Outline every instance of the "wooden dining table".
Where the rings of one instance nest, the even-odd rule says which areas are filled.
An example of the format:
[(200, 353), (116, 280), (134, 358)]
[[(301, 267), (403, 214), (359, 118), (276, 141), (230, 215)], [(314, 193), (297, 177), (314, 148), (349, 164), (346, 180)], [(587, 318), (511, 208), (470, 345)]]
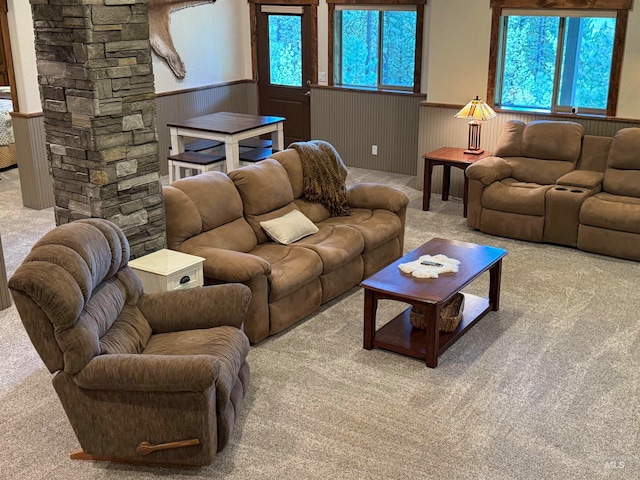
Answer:
[(223, 141), (225, 146), (226, 170), (228, 172), (239, 167), (239, 147), (238, 142), (245, 139), (271, 133), (272, 144), (274, 150), (284, 150), (284, 131), (283, 126), (285, 118), (281, 117), (227, 112), (218, 112), (210, 114), (166, 123), (170, 130), (171, 148), (173, 154), (184, 153), (184, 137)]

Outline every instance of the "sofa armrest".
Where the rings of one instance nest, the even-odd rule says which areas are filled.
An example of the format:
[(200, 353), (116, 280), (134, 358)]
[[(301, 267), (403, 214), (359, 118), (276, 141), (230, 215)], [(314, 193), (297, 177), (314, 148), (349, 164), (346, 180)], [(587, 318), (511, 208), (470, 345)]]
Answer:
[(503, 158), (491, 156), (492, 157), (486, 157), (474, 163), (468, 167), (465, 172), (466, 176), (470, 179), (479, 181), (486, 186), (494, 182), (510, 177), (512, 174), (512, 168)]
[(203, 265), (204, 276), (210, 278), (226, 282), (245, 282), (260, 275), (269, 275), (271, 272), (271, 264), (258, 256), (247, 253), (212, 247), (199, 247), (184, 252), (205, 258)]
[(407, 194), (396, 188), (385, 185), (373, 183), (359, 183), (348, 188), (347, 193), (348, 203), (351, 208), (384, 209), (397, 213), (407, 206), (409, 199)]
[(208, 355), (155, 355), (133, 354), (111, 354), (95, 356), (78, 374), (73, 376), (75, 383), (81, 388), (95, 390), (111, 390), (151, 392), (155, 391), (170, 392), (197, 392), (206, 390), (213, 385), (220, 372), (219, 358)]
[(148, 321), (153, 333), (161, 333), (186, 330), (210, 328), (227, 325), (241, 328), (251, 299), (251, 290), (245, 285), (232, 283), (181, 290), (153, 293), (146, 293), (141, 296), (137, 306)]
[(596, 171), (586, 170), (574, 170), (558, 178), (557, 183), (558, 185), (580, 187), (591, 189), (599, 186), (602, 182), (604, 177), (604, 173)]

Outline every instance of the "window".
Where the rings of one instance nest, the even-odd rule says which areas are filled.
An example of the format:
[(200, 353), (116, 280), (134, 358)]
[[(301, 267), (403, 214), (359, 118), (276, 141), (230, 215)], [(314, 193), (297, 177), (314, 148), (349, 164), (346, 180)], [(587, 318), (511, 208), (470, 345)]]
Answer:
[(282, 15), (272, 14), (268, 17), (269, 53), (269, 64), (270, 82), (272, 85), (302, 87), (302, 18), (298, 15)]
[(329, 7), (329, 32), (330, 38), (329, 67), (333, 73), (330, 84), (354, 88), (419, 92), (422, 44), (422, 31), (425, 0), (377, 0), (368, 6), (365, 1), (327, 0)]
[(503, 17), (502, 32), (502, 62), (496, 87), (498, 94), (496, 105), (502, 106), (552, 111), (569, 111), (573, 108), (590, 113), (606, 113), (616, 18), (511, 15)]
[(560, 0), (546, 3), (542, 8), (539, 0), (490, 0), (492, 20), (487, 100), (497, 107), (525, 109), (555, 113), (578, 113), (616, 115), (617, 105), (629, 12), (633, 0)]

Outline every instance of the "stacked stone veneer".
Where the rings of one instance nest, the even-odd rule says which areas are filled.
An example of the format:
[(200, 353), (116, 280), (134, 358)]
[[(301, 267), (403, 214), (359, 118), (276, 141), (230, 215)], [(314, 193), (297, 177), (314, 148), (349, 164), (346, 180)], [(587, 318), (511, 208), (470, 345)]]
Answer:
[(163, 248), (166, 244), (164, 203), (161, 195), (155, 105), (155, 95), (146, 0), (31, 0), (36, 39), (35, 44), (47, 147), (54, 187), (56, 224), (63, 224), (79, 218), (96, 217), (109, 219), (121, 227), (130, 242), (132, 258)]

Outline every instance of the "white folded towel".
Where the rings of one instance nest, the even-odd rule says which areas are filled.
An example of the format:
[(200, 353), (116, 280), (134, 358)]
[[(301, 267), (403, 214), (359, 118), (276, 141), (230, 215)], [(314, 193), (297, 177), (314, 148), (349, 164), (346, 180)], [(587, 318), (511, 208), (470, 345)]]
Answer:
[[(439, 274), (444, 273), (457, 273), (459, 267), (460, 261), (456, 259), (448, 257), (442, 254), (438, 254), (436, 255), (423, 255), (417, 260), (407, 263), (399, 264), (398, 267), (402, 272), (410, 274), (414, 277), (419, 278), (438, 278)], [(442, 266), (434, 266), (421, 264), (424, 261), (442, 264)]]

